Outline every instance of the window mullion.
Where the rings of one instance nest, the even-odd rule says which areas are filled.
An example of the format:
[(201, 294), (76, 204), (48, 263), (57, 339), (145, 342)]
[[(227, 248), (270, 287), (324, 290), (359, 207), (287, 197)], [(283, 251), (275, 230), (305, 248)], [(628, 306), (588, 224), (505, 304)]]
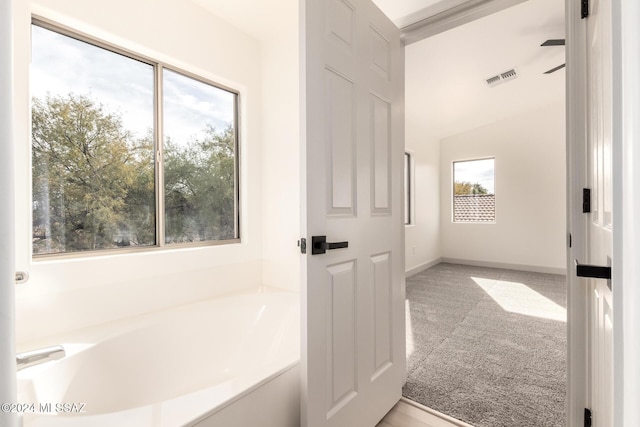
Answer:
[(234, 98), (234, 122), (235, 132), (234, 130), (235, 146), (234, 148), (235, 152), (234, 195), (234, 238), (239, 239), (240, 235), (240, 186), (239, 182), (240, 178), (240, 149), (239, 145), (240, 137), (240, 129), (239, 116), (240, 106), (237, 94)]
[(164, 180), (164, 170), (163, 147), (164, 134), (163, 129), (162, 77), (163, 67), (159, 64), (155, 64), (155, 71), (154, 97), (155, 113), (155, 151), (156, 155), (155, 159), (156, 165), (156, 198), (157, 202), (156, 221), (156, 226), (157, 246), (161, 247), (165, 245), (165, 221)]

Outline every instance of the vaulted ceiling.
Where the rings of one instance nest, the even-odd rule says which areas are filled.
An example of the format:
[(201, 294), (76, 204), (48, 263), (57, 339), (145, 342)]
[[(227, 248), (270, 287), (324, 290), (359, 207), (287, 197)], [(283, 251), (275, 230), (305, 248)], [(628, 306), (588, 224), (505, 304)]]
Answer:
[[(463, 132), (558, 102), (563, 102), (565, 91), (565, 68), (548, 75), (543, 73), (565, 62), (565, 46), (540, 46), (546, 39), (564, 39), (564, 2), (560, 0), (528, 0), (524, 2), (456, 28), (440, 33), (406, 47), (406, 77), (411, 93), (407, 95), (406, 117), (428, 122), (431, 136), (442, 138)], [(486, 79), (515, 68), (519, 77), (492, 87), (487, 86)], [(410, 99), (417, 101), (409, 105)]]

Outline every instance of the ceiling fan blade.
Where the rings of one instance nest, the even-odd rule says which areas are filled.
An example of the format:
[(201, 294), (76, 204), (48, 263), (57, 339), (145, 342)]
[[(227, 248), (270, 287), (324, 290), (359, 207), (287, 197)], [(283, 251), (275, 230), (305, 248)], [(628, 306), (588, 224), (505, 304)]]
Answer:
[(549, 70), (543, 73), (546, 74), (550, 74), (563, 68), (567, 65), (566, 64), (562, 64)]
[(565, 44), (565, 39), (548, 39), (550, 40), (546, 40), (541, 46), (564, 46)]

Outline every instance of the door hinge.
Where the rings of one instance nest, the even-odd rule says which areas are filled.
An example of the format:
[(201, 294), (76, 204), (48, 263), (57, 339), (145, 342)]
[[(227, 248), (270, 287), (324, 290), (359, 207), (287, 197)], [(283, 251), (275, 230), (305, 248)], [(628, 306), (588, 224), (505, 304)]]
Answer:
[(569, 233), (568, 238), (568, 244), (569, 248), (572, 248), (572, 235), (573, 234)]
[(584, 427), (591, 427), (592, 425), (592, 419), (591, 410), (587, 408), (585, 408), (584, 415)]
[(583, 208), (583, 213), (590, 213), (591, 211), (591, 189), (585, 188), (583, 188), (583, 205), (582, 210)]
[(302, 239), (298, 240), (298, 245), (302, 254), (306, 254), (307, 253), (306, 246), (306, 238), (300, 238)]
[(580, 0), (581, 2), (581, 19), (584, 19), (588, 17), (589, 15), (589, 0)]

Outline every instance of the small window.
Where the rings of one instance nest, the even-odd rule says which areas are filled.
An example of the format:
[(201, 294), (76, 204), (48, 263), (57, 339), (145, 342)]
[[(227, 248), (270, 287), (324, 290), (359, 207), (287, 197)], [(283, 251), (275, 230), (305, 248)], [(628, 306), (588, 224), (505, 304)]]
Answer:
[(406, 152), (405, 151), (404, 158), (404, 221), (405, 225), (410, 225), (413, 223), (412, 212), (412, 182), (411, 177), (412, 173), (411, 166), (411, 154)]
[(32, 118), (32, 251), (34, 255), (59, 254), (127, 248), (238, 240), (239, 196), (237, 170), (237, 94), (200, 79), (178, 73), (157, 62), (95, 42), (40, 22), (32, 24), (32, 57), (31, 76)]
[(453, 221), (471, 223), (495, 223), (495, 158), (482, 159), (463, 161), (457, 161), (453, 163)]

